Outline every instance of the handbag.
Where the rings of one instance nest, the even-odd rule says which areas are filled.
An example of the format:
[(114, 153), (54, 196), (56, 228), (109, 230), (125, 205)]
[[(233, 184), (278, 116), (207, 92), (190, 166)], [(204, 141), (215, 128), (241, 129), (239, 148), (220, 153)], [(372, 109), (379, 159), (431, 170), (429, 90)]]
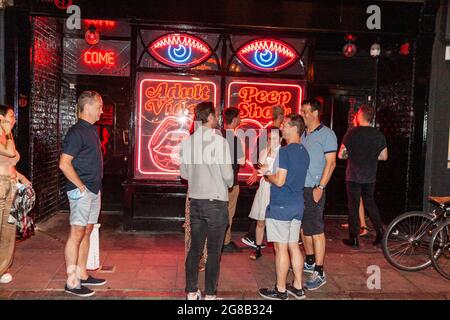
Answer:
[(8, 222), (16, 225), (20, 237), (25, 238), (29, 237), (34, 230), (34, 217), (32, 213), (32, 209), (34, 208), (36, 198), (34, 190), (31, 185), (27, 186), (17, 182), (17, 190), (13, 200), (9, 217)]

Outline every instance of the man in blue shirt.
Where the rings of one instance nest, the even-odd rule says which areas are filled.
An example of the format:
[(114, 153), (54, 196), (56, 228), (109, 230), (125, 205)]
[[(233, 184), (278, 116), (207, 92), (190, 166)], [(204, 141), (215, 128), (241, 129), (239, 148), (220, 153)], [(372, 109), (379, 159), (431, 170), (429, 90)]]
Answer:
[(307, 150), (310, 157), (310, 165), (307, 174), (304, 192), (305, 206), (302, 230), (302, 238), (306, 254), (304, 272), (313, 274), (311, 279), (307, 281), (306, 286), (307, 290), (313, 290), (317, 289), (326, 283), (325, 273), (323, 269), (325, 254), (325, 249), (326, 241), (324, 231), (324, 224), (323, 213), (325, 201), (325, 188), (329, 181), (336, 166), (337, 140), (336, 136), (332, 130), (321, 123), (322, 104), (316, 99), (302, 101), (301, 114), (305, 122), (306, 129), (300, 140)]
[[(263, 288), (258, 291), (263, 298), (274, 300), (288, 300), (288, 293), (298, 299), (305, 299), (302, 280), (303, 270), (303, 257), (298, 244), (304, 206), (303, 191), (307, 169), (309, 165), (309, 156), (304, 146), (300, 144), (300, 138), (305, 126), (301, 117), (296, 114), (291, 114), (285, 120), (282, 127), (283, 138), (287, 141), (287, 146), (281, 148), (275, 161), (275, 174), (268, 173), (263, 177), (271, 183), (270, 198), (270, 203), (267, 209), (266, 216), (267, 241), (274, 242), (277, 280), (275, 289)], [(285, 285), (290, 263), (295, 276), (293, 284)]]

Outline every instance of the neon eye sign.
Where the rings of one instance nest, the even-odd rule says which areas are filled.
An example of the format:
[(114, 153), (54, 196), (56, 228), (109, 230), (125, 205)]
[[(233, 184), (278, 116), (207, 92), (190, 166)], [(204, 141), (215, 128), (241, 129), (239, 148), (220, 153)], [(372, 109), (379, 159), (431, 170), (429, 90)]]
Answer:
[(212, 53), (212, 50), (207, 43), (192, 35), (181, 33), (177, 33), (175, 34), (171, 34), (160, 37), (155, 40), (148, 46), (148, 50), (151, 55), (160, 62), (171, 67), (193, 67), (199, 65), (210, 57)]
[(299, 59), (299, 56), (293, 48), (287, 44), (279, 40), (271, 39), (258, 39), (245, 44), (238, 49), (237, 56), (244, 64), (253, 69), (266, 72), (274, 72), (283, 70), (289, 67)]

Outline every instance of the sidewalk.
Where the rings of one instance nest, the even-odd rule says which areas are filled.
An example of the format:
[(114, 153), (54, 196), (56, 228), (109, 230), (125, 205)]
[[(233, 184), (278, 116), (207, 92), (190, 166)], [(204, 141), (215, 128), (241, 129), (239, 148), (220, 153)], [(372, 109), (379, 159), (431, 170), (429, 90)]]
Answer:
[[(185, 276), (184, 271), (184, 236), (182, 232), (169, 234), (153, 233), (125, 233), (120, 230), (120, 214), (103, 214), (101, 220), (102, 226), (100, 230), (101, 262), (103, 268), (112, 267), (113, 271), (97, 271), (92, 275), (108, 279), (107, 285), (96, 289), (96, 295), (90, 299), (184, 299)], [(328, 279), (326, 285), (318, 290), (306, 293), (309, 299), (450, 299), (450, 283), (441, 277), (431, 268), (423, 271), (410, 273), (397, 270), (386, 262), (380, 249), (375, 248), (371, 245), (372, 239), (362, 240), (359, 252), (348, 249), (341, 243), (341, 239), (346, 236), (346, 231), (339, 228), (344, 219), (327, 218), (327, 253), (325, 267)], [(6, 285), (0, 285), (0, 299), (78, 299), (63, 292), (65, 281), (64, 246), (68, 233), (68, 214), (60, 213), (44, 223), (39, 224), (35, 236), (17, 245), (12, 272), (14, 278), (12, 282)], [(275, 283), (274, 256), (270, 247), (264, 250), (262, 258), (257, 261), (251, 261), (248, 257), (251, 251), (246, 249), (236, 254), (225, 253), (222, 257), (218, 296), (228, 299), (261, 299), (257, 292), (260, 287), (271, 286)], [(376, 265), (381, 268), (381, 290), (371, 290), (367, 289), (367, 266)], [(204, 271), (200, 275), (200, 289), (204, 288)], [(234, 234), (234, 241), (239, 245), (242, 234)]]

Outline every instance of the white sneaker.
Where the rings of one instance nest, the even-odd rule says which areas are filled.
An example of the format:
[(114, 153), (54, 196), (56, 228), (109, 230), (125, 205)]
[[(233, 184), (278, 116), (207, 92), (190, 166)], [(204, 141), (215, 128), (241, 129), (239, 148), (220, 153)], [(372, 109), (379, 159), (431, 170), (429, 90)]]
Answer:
[(204, 300), (222, 300), (222, 298), (218, 298), (216, 295), (207, 295)]
[(10, 273), (7, 273), (3, 274), (0, 278), (0, 284), (6, 284), (11, 282), (13, 278), (11, 274)]
[(199, 289), (195, 294), (195, 296), (191, 297), (190, 298), (190, 294), (187, 294), (187, 300), (201, 300), (201, 292)]

